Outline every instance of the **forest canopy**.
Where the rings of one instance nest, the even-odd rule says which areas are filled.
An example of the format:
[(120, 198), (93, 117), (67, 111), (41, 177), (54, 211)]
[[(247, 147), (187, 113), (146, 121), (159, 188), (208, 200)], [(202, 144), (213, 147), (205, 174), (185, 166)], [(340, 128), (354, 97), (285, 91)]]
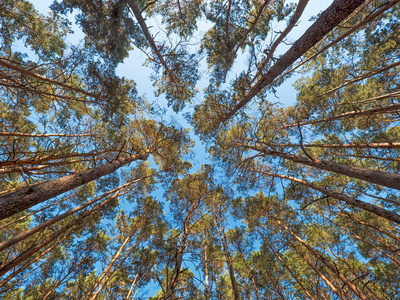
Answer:
[[(54, 0), (47, 9), (41, 1), (1, 0), (0, 16), (0, 299), (235, 299), (400, 299), (400, 157), (400, 0), (327, 0), (323, 10), (313, 8), (317, 0), (262, 0)], [(283, 92), (292, 82), (296, 92)]]

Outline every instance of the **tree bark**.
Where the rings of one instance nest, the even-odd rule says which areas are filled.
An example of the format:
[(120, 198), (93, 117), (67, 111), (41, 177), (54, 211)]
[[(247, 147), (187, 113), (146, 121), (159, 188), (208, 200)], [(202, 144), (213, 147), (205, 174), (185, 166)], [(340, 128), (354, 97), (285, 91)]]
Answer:
[[(356, 25), (352, 27), (347, 31), (343, 34), (327, 45), (323, 47), (303, 61), (280, 76), (274, 81), (278, 81), (308, 62), (338, 43), (342, 40), (363, 27), (369, 22), (373, 20), (392, 7), (400, 1), (400, 0), (392, 0), (385, 5), (381, 7), (375, 11)], [(367, 1), (363, 6), (368, 3)]]
[(298, 241), (304, 246), (319, 260), (326, 266), (348, 287), (359, 297), (363, 300), (368, 300), (368, 297), (356, 286), (346, 277), (333, 265), (326, 259), (321, 255), (307, 243), (298, 236), (280, 221), (279, 220), (275, 220), (277, 224), (278, 224), (288, 232)]
[(239, 293), (236, 281), (234, 274), (234, 271), (231, 258), (230, 252), (227, 244), (226, 243), (226, 239), (224, 230), (222, 225), (222, 221), (217, 215), (215, 207), (213, 206), (212, 208), (216, 219), (221, 240), (223, 247), (227, 265), (228, 265), (228, 269), (232, 286), (234, 297), (235, 300), (239, 300)]
[(297, 277), (296, 275), (289, 267), (283, 259), (279, 254), (274, 248), (271, 243), (269, 243), (267, 239), (264, 236), (258, 229), (255, 225), (252, 225), (252, 226), (258, 233), (264, 241), (268, 247), (272, 250), (275, 255), (283, 265), (288, 271), (295, 280), (306, 294), (311, 300), (315, 300), (315, 299), (308, 291)]
[(356, 117), (363, 116), (368, 116), (380, 113), (386, 113), (400, 109), (400, 102), (395, 104), (386, 105), (382, 106), (368, 109), (348, 112), (334, 116), (320, 119), (307, 121), (296, 124), (292, 124), (283, 126), (283, 128), (285, 128), (297, 126), (301, 126), (313, 124), (318, 124), (320, 123), (333, 121), (358, 116)]
[(190, 210), (184, 221), (183, 235), (180, 244), (179, 248), (176, 255), (176, 261), (173, 274), (172, 276), (171, 283), (169, 284), (165, 293), (165, 299), (174, 299), (175, 289), (178, 282), (181, 267), (183, 259), (184, 251), (186, 247), (186, 241), (190, 231), (189, 229), (191, 217), (195, 209), (197, 209), (199, 205), (199, 202), (194, 202), (192, 205)]
[(360, 5), (366, 0), (336, 0), (330, 5), (310, 27), (292, 46), (285, 54), (280, 57), (277, 61), (261, 79), (251, 88), (250, 92), (235, 105), (232, 110), (223, 117), (221, 123), (231, 118), (234, 114), (248, 103), (255, 96), (263, 89), (270, 84), (283, 72), (292, 64), (312, 47), (318, 43), (323, 37), (333, 29), (356, 9)]
[(147, 160), (149, 153), (147, 150), (145, 154), (135, 154), (128, 157), (121, 158), (108, 164), (94, 168), (71, 175), (55, 179), (50, 181), (19, 189), (17, 191), (0, 196), (0, 220), (6, 218), (40, 203), (80, 186), (104, 176), (112, 173), (124, 165), (128, 164), (136, 160)]
[(342, 300), (347, 300), (343, 295), (341, 291), (339, 291), (329, 279), (321, 272), (320, 272), (311, 260), (293, 245), (293, 243), (291, 243), (285, 235), (283, 235), (288, 243), (292, 249), (296, 251), (307, 263), (318, 275), (334, 293)]
[(54, 224), (71, 215), (78, 212), (92, 204), (96, 202), (113, 193), (116, 193), (111, 197), (107, 201), (117, 197), (121, 190), (131, 184), (133, 183), (130, 182), (112, 190), (105, 193), (87, 202), (64, 213), (44, 222), (37, 226), (27, 230), (7, 240), (0, 243), (0, 251), (13, 245), (32, 235), (49, 226)]
[(262, 149), (254, 147), (248, 146), (244, 146), (257, 151), (262, 152), (266, 155), (271, 155), (280, 157), (287, 160), (306, 165), (319, 169), (324, 170), (358, 179), (368, 182), (391, 188), (395, 189), (400, 190), (400, 175), (392, 173), (375, 170), (368, 169), (332, 162), (316, 159), (312, 159), (305, 157), (277, 151), (273, 151), (266, 149)]
[(377, 206), (363, 201), (358, 200), (343, 194), (330, 191), (320, 186), (314, 184), (307, 181), (292, 177), (284, 175), (280, 175), (267, 172), (263, 171), (256, 171), (269, 176), (281, 178), (289, 180), (298, 183), (316, 190), (330, 197), (340, 200), (357, 207), (372, 213), (388, 220), (395, 223), (400, 224), (400, 215)]
[(0, 136), (9, 136), (28, 137), (83, 137), (87, 136), (91, 137), (95, 137), (95, 135), (91, 134), (63, 134), (59, 133), (53, 134), (36, 134), (17, 132), (0, 132)]

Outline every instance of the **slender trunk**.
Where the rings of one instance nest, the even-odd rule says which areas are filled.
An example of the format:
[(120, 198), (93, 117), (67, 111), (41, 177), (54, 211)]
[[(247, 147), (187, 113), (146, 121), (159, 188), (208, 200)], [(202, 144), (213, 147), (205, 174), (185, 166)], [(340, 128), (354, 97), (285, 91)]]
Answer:
[(308, 292), (308, 291), (301, 282), (296, 275), (289, 267), (283, 259), (279, 254), (274, 248), (271, 243), (269, 243), (267, 239), (264, 236), (258, 229), (258, 228), (254, 225), (251, 226), (257, 231), (264, 241), (268, 247), (272, 250), (275, 255), (283, 265), (285, 268), (291, 275), (299, 285), (309, 298), (309, 299), (314, 300), (316, 299)]
[(66, 154), (54, 155), (50, 155), (39, 158), (20, 159), (16, 160), (9, 160), (0, 162), (0, 166), (21, 165), (21, 166), (26, 165), (36, 165), (53, 160), (65, 159), (66, 158), (88, 157), (94, 157), (100, 155), (98, 154), (102, 154), (117, 151), (115, 150), (102, 150), (104, 151), (100, 151), (91, 153), (74, 153)]
[(57, 242), (41, 253), (36, 257), (30, 261), (29, 261), (22, 266), (18, 269), (2, 280), (0, 282), (0, 287), (4, 286), (7, 283), (13, 278), (22, 272), (26, 269), (45, 255), (60, 244), (67, 238), (68, 238), (70, 234), (72, 234), (73, 231), (71, 231), (67, 234)]
[(46, 77), (32, 72), (18, 66), (12, 64), (2, 59), (0, 59), (0, 66), (2, 66), (6, 68), (11, 69), (18, 72), (43, 81), (53, 84), (57, 85), (64, 88), (78, 92), (90, 97), (99, 98), (99, 95), (93, 94), (86, 91), (82, 89), (76, 88), (66, 84)]
[(294, 127), (299, 125), (304, 126), (302, 125), (316, 124), (338, 120), (347, 118), (363, 116), (368, 116), (381, 113), (386, 113), (394, 111), (397, 111), (400, 107), (400, 103), (395, 103), (397, 104), (393, 104), (362, 110), (360, 110), (352, 111), (336, 115), (337, 116), (328, 117), (316, 120), (305, 121), (297, 124), (292, 124), (283, 126), (283, 128)]
[(227, 265), (228, 265), (228, 269), (232, 286), (234, 297), (235, 300), (239, 300), (239, 293), (235, 277), (234, 272), (233, 266), (230, 253), (228, 246), (226, 242), (225, 232), (222, 223), (222, 221), (217, 214), (214, 206), (212, 208), (216, 219), (221, 240), (223, 247)]
[(145, 178), (140, 178), (142, 179), (135, 180), (127, 183), (119, 187), (109, 191), (81, 205), (70, 210), (47, 221), (46, 221), (39, 225), (33, 228), (27, 230), (5, 241), (0, 243), (0, 251), (13, 245), (34, 234), (45, 228), (58, 222), (73, 214), (78, 212), (100, 200), (109, 195), (113, 193), (116, 193), (105, 201), (109, 201), (113, 199), (119, 195), (122, 191), (125, 188), (136, 182), (143, 180)]
[[(97, 297), (107, 284), (110, 279), (114, 273), (115, 273), (128, 257), (130, 257), (130, 253), (128, 253), (111, 272), (109, 269), (108, 272), (107, 272), (103, 282), (100, 285), (96, 292), (95, 291), (90, 299), (91, 300), (93, 300), (97, 298)], [(101, 283), (101, 280), (100, 281)]]
[(334, 285), (323, 273), (319, 271), (313, 262), (296, 247), (289, 240), (284, 234), (282, 234), (283, 236), (286, 240), (291, 248), (297, 252), (318, 275), (327, 285), (341, 300), (348, 300), (343, 296), (342, 292), (337, 289)]
[(349, 288), (359, 297), (364, 300), (367, 300), (368, 298), (365, 294), (346, 277), (333, 265), (313, 248), (307, 243), (298, 236), (280, 221), (279, 220), (275, 220), (277, 224), (278, 224), (288, 232), (298, 241), (304, 246), (320, 261), (326, 266)]
[(319, 169), (324, 170), (362, 180), (368, 182), (391, 188), (395, 189), (400, 190), (400, 175), (392, 173), (369, 169), (332, 162), (316, 159), (311, 159), (307, 157), (304, 157), (287, 153), (260, 148), (258, 148), (246, 145), (245, 147), (261, 152), (262, 152), (266, 155), (271, 155), (275, 156), (280, 157), (287, 160), (309, 166)]
[(218, 300), (222, 300), (221, 293), (218, 283), (218, 277), (214, 272), (214, 280), (216, 285), (216, 289), (217, 295)]
[(52, 134), (36, 134), (17, 132), (0, 132), (0, 136), (10, 136), (29, 137), (84, 137), (88, 136), (91, 137), (95, 137), (95, 135), (91, 134), (64, 134), (60, 133)]
[(207, 254), (208, 248), (206, 243), (204, 246), (204, 267), (205, 285), (205, 292), (206, 300), (210, 300), (210, 296), (209, 281), (208, 263), (208, 256)]
[(281, 178), (293, 181), (294, 182), (299, 183), (305, 186), (309, 187), (335, 199), (343, 201), (354, 206), (370, 212), (388, 220), (395, 223), (400, 224), (400, 215), (377, 206), (360, 200), (358, 200), (343, 194), (330, 191), (324, 188), (304, 180), (284, 175), (280, 175), (267, 172), (263, 171), (256, 171), (269, 176)]
[(261, 300), (255, 278), (254, 279), (253, 273), (249, 265), (248, 264), (244, 254), (240, 246), (241, 245), (237, 245), (237, 249), (239, 252), (244, 263), (246, 270), (250, 276), (250, 278), (253, 284), (254, 290), (256, 294), (257, 299), (260, 300)]
[(149, 250), (146, 255), (143, 259), (140, 265), (139, 269), (136, 273), (135, 277), (132, 283), (128, 293), (125, 298), (125, 300), (128, 300), (131, 295), (133, 292), (135, 286), (138, 280), (139, 276), (140, 273), (141, 275), (141, 271), (146, 261), (147, 256), (150, 254), (151, 250)]
[(146, 160), (150, 152), (146, 152), (144, 155), (140, 154), (135, 154), (128, 157), (120, 158), (108, 164), (94, 168), (71, 175), (66, 176), (20, 189), (14, 192), (0, 196), (0, 220), (22, 211), (75, 188), (114, 172), (119, 168), (136, 160)]
[(360, 81), (378, 74), (400, 65), (400, 61), (398, 61), (380, 68), (366, 73), (362, 75), (353, 78), (346, 81), (342, 84), (336, 87), (324, 92), (317, 96), (323, 96), (333, 92), (341, 88), (354, 83)]
[(144, 34), (152, 49), (155, 53), (159, 59), (166, 72), (170, 75), (171, 80), (174, 81), (174, 76), (172, 72), (169, 68), (167, 64), (155, 43), (144, 20), (135, 0), (126, 0), (127, 3), (131, 9), (141, 28)]
[(173, 274), (172, 277), (171, 282), (168, 286), (167, 284), (167, 289), (165, 295), (165, 299), (174, 299), (175, 289), (178, 282), (180, 271), (183, 259), (184, 251), (186, 247), (186, 241), (190, 231), (190, 220), (193, 213), (198, 207), (200, 203), (201, 202), (194, 202), (192, 205), (190, 210), (184, 221), (183, 235), (180, 244), (178, 251), (176, 255), (176, 261)]
[(255, 96), (263, 89), (270, 84), (291, 65), (304, 54), (321, 40), (332, 30), (356, 9), (360, 5), (365, 1), (363, 0), (335, 0), (320, 16), (310, 27), (292, 46), (285, 54), (283, 54), (269, 70), (251, 89), (249, 93), (234, 106), (232, 110), (225, 115), (222, 119), (223, 122), (231, 118), (234, 114), (248, 103)]

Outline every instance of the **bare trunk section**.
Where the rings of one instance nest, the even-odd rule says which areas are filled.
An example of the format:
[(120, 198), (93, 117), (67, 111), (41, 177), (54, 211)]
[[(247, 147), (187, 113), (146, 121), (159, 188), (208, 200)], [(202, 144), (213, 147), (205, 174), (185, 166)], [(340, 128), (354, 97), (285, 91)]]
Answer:
[(279, 220), (275, 220), (278, 224), (288, 232), (298, 241), (310, 251), (313, 255), (333, 272), (337, 277), (361, 299), (364, 300), (368, 300), (368, 297), (343, 274), (333, 265), (313, 248), (307, 243), (298, 236), (280, 221)]
[(225, 232), (222, 223), (222, 221), (217, 214), (214, 206), (212, 208), (216, 219), (221, 240), (223, 247), (227, 265), (228, 265), (228, 269), (232, 286), (234, 297), (235, 300), (239, 300), (239, 293), (236, 281), (234, 274), (234, 270), (233, 267), (230, 253), (226, 240)]
[(0, 220), (6, 218), (40, 203), (97, 179), (104, 176), (112, 173), (124, 165), (128, 164), (136, 160), (147, 160), (149, 153), (147, 150), (145, 154), (135, 154), (128, 157), (121, 158), (108, 164), (94, 168), (71, 175), (55, 179), (50, 181), (19, 189), (17, 191), (0, 196)]
[(28, 137), (84, 137), (88, 136), (91, 137), (95, 137), (95, 135), (91, 134), (64, 134), (60, 133), (52, 134), (33, 134), (29, 133), (13, 132), (0, 132), (0, 136), (9, 136)]
[(155, 43), (150, 33), (143, 17), (137, 4), (135, 0), (126, 0), (127, 3), (131, 9), (141, 28), (144, 34), (152, 49), (155, 53), (159, 59), (166, 72), (170, 75), (171, 80), (174, 81), (174, 74), (172, 73), (163, 57)]
[(292, 249), (296, 251), (307, 263), (318, 275), (337, 296), (342, 300), (348, 300), (343, 296), (342, 292), (337, 289), (333, 284), (323, 273), (319, 271), (313, 262), (305, 255), (299, 250), (298, 250), (296, 246), (292, 245), (294, 244), (290, 242), (285, 235), (283, 235), (288, 243)]
[(257, 151), (262, 152), (266, 155), (271, 155), (283, 158), (284, 159), (319, 169), (324, 170), (358, 179), (368, 182), (391, 188), (395, 189), (400, 190), (400, 175), (392, 173), (375, 170), (367, 169), (359, 167), (346, 165), (338, 163), (304, 157), (287, 153), (265, 149), (248, 146), (244, 146)]
[(49, 78), (32, 72), (24, 69), (24, 68), (14, 65), (2, 59), (0, 59), (0, 66), (2, 66), (6, 68), (11, 69), (18, 72), (43, 81), (53, 84), (57, 85), (64, 88), (78, 92), (90, 97), (99, 98), (99, 95), (96, 95), (88, 92), (82, 89), (77, 88), (55, 80)]
[(249, 93), (234, 106), (232, 110), (225, 115), (222, 119), (223, 122), (231, 118), (236, 112), (242, 108), (255, 96), (263, 89), (270, 84), (292, 64), (321, 40), (332, 30), (356, 9), (360, 5), (365, 1), (363, 0), (336, 0), (330, 5), (310, 27), (292, 46), (285, 54), (281, 56), (273, 66), (269, 70), (251, 89)]
[(184, 251), (186, 247), (186, 241), (190, 231), (190, 220), (193, 213), (198, 207), (200, 203), (198, 202), (194, 202), (189, 212), (184, 221), (183, 235), (180, 244), (178, 251), (176, 255), (176, 261), (173, 274), (172, 277), (171, 282), (167, 287), (167, 289), (165, 293), (165, 299), (174, 299), (176, 286), (178, 282), (181, 267), (183, 259)]
[(0, 287), (2, 287), (7, 283), (13, 278), (22, 272), (30, 266), (41, 258), (46, 254), (63, 242), (72, 232), (71, 230), (68, 234), (67, 234), (61, 239), (44, 251), (37, 256), (33, 259), (29, 261), (2, 280), (0, 282)]
[(283, 259), (279, 254), (274, 248), (271, 243), (269, 243), (267, 239), (264, 236), (258, 229), (258, 228), (254, 225), (251, 226), (257, 231), (264, 241), (268, 247), (272, 250), (275, 255), (283, 265), (285, 268), (291, 275), (299, 285), (309, 298), (309, 299), (314, 300), (316, 299), (308, 292), (308, 291), (301, 282), (296, 275), (289, 267)]
[(333, 121), (347, 118), (363, 116), (368, 116), (381, 113), (386, 113), (394, 111), (397, 111), (400, 107), (400, 103), (395, 103), (397, 104), (392, 104), (368, 109), (348, 112), (334, 116), (316, 120), (312, 120), (303, 122), (296, 124), (292, 124), (284, 126), (282, 127), (285, 128), (292, 127), (300, 125), (301, 126), (313, 124), (317, 124), (325, 122)]
[(49, 220), (44, 222), (37, 226), (27, 230), (5, 241), (0, 243), (0, 251), (11, 246), (32, 235), (49, 226), (54, 224), (71, 215), (78, 212), (113, 193), (116, 193), (106, 200), (108, 201), (118, 196), (123, 190), (131, 185), (149, 177), (147, 176), (139, 179), (134, 180), (114, 189), (107, 192), (83, 204), (53, 218)]
[(331, 197), (335, 199), (340, 200), (357, 207), (363, 209), (397, 224), (400, 224), (400, 215), (377, 206), (363, 201), (358, 200), (343, 194), (330, 191), (322, 187), (301, 179), (296, 178), (284, 175), (280, 175), (267, 172), (263, 171), (256, 171), (269, 176), (281, 178), (289, 180), (293, 182), (299, 183), (303, 185), (311, 188)]

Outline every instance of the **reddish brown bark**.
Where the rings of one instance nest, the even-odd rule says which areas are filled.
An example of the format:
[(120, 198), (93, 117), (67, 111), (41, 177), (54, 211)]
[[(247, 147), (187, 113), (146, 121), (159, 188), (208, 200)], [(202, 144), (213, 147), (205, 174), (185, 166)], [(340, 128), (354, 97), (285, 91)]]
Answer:
[(218, 215), (214, 206), (212, 208), (217, 222), (219, 234), (220, 234), (221, 242), (223, 246), (224, 252), (229, 273), (233, 291), (234, 298), (235, 300), (239, 300), (239, 293), (236, 280), (235, 278), (233, 266), (230, 253), (226, 240), (225, 232), (223, 226), (221, 218)]
[(235, 105), (232, 110), (223, 117), (221, 122), (228, 120), (249, 102), (255, 96), (262, 90), (271, 83), (292, 64), (323, 38), (328, 33), (333, 29), (356, 9), (360, 5), (365, 1), (363, 0), (336, 0), (325, 10), (315, 22), (292, 46), (285, 54), (280, 57), (277, 61), (261, 79), (251, 88), (250, 92)]
[(400, 215), (377, 206), (360, 200), (355, 199), (346, 195), (328, 190), (322, 187), (301, 179), (296, 178), (284, 175), (274, 174), (269, 172), (263, 171), (256, 171), (269, 176), (281, 178), (289, 180), (298, 183), (316, 190), (328, 196), (342, 201), (370, 212), (395, 223), (400, 224)]
[(395, 103), (397, 104), (393, 104), (362, 110), (352, 111), (341, 114), (334, 116), (320, 119), (316, 120), (305, 121), (297, 124), (292, 124), (284, 126), (282, 127), (285, 128), (297, 126), (301, 126), (313, 124), (317, 124), (321, 123), (344, 119), (347, 118), (363, 116), (368, 116), (381, 113), (388, 113), (400, 109), (400, 103)]
[(252, 226), (262, 238), (267, 246), (272, 250), (275, 255), (283, 265), (285, 268), (291, 275), (299, 285), (309, 298), (309, 299), (313, 300), (315, 299), (308, 291), (301, 282), (296, 275), (289, 267), (280, 255), (274, 248), (272, 245), (264, 236), (258, 229), (255, 225), (252, 225)]
[(0, 219), (6, 218), (40, 203), (87, 183), (114, 172), (119, 168), (136, 160), (144, 160), (148, 159), (149, 151), (144, 154), (135, 154), (128, 157), (124, 157), (105, 165), (97, 167), (71, 175), (55, 179), (50, 181), (19, 189), (17, 191), (0, 196)]
[(356, 286), (342, 273), (333, 265), (313, 248), (307, 243), (303, 240), (279, 220), (276, 220), (277, 225), (278, 224), (288, 232), (298, 241), (309, 250), (312, 254), (314, 256), (326, 266), (349, 288), (359, 297), (364, 300), (368, 300), (368, 297)]
[(368, 182), (391, 188), (395, 189), (400, 190), (400, 175), (392, 173), (375, 170), (367, 169), (359, 167), (353, 166), (322, 160), (309, 158), (278, 151), (274, 151), (264, 148), (259, 148), (246, 145), (245, 147), (264, 153), (266, 155), (271, 155), (275, 156), (280, 157), (287, 160), (309, 166), (319, 169), (324, 170), (358, 179)]

